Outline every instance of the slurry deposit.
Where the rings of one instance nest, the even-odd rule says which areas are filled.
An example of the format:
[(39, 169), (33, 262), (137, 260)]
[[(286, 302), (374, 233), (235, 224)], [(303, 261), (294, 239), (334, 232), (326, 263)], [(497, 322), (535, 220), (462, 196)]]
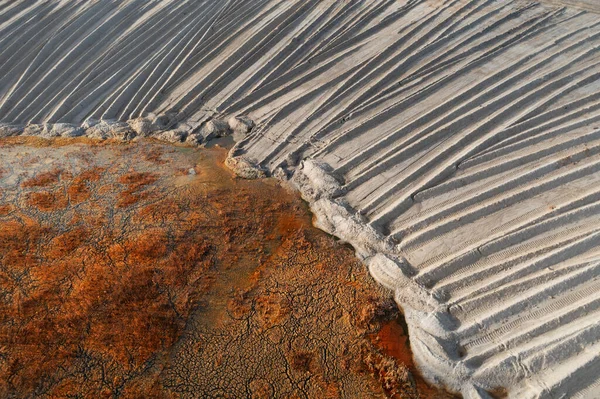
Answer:
[(82, 1), (68, 0), (51, 2), (18, 0), (0, 3), (0, 129), (2, 135), (78, 136), (131, 138), (150, 135), (166, 141), (198, 143), (233, 133), (237, 140), (227, 164), (243, 177), (275, 176), (292, 181), (310, 204), (318, 226), (352, 245), (376, 280), (393, 291), (406, 316), (415, 360), (427, 379), (471, 398), (489, 397), (488, 393), (505, 387), (512, 398), (596, 398), (600, 389), (600, 188), (600, 50), (600, 8), (595, 1), (455, 0), (339, 0)]

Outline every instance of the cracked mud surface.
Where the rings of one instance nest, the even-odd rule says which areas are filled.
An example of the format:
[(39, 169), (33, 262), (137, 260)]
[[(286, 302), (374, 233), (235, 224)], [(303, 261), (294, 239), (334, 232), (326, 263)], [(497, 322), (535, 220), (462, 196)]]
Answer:
[(0, 397), (82, 398), (213, 397), (357, 398), (364, 397), (440, 398), (448, 396), (430, 389), (416, 376), (395, 305), (387, 293), (372, 280), (351, 250), (313, 227), (305, 203), (274, 180), (248, 181), (236, 179), (221, 165), (226, 154), (223, 149), (198, 150), (143, 142), (127, 144), (17, 138), (0, 141), (0, 382)]

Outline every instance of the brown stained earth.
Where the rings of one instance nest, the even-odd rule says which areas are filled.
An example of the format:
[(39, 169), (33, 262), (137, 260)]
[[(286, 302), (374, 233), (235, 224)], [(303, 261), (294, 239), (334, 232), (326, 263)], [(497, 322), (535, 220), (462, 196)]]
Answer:
[(184, 398), (217, 397), (246, 398), (419, 398), (447, 398), (446, 394), (430, 389), (415, 373), (399, 313), (387, 294), (372, 280), (351, 250), (313, 227), (305, 204), (274, 180), (250, 181), (236, 179), (223, 165), (226, 150), (181, 148), (146, 142), (127, 144), (43, 140), (18, 138), (0, 141), (2, 168), (0, 175), (0, 398)]

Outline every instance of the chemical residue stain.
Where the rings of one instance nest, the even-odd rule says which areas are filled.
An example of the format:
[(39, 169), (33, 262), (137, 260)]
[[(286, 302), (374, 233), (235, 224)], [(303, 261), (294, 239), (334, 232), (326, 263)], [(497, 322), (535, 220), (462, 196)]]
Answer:
[(306, 204), (275, 180), (246, 181), (236, 178), (223, 164), (227, 151), (221, 148), (199, 150), (145, 142), (126, 144), (93, 142), (89, 140), (48, 140), (20, 138), (0, 141), (0, 158), (4, 161), (0, 175), (0, 289), (0, 397), (195, 398), (199, 397), (306, 398), (342, 398), (381, 397), (428, 398), (431, 391), (416, 375), (402, 325), (380, 320), (391, 308), (388, 293), (375, 283), (350, 249), (337, 244), (332, 238), (313, 227)]
[(404, 329), (396, 319), (383, 323), (380, 329), (376, 334), (377, 338), (376, 342), (383, 352), (409, 367), (414, 367), (412, 356), (408, 341), (408, 337)]
[(423, 379), (414, 363), (410, 348), (407, 327), (400, 315), (399, 317), (381, 323), (381, 327), (376, 333), (371, 335), (372, 342), (384, 353), (407, 367), (411, 372), (421, 398), (452, 398), (453, 396), (431, 386)]

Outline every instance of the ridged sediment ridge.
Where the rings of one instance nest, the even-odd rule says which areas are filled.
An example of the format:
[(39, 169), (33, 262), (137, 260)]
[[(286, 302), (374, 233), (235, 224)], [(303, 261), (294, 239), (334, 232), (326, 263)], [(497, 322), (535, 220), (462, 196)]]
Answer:
[[(486, 390), (504, 387), (513, 398), (544, 397), (595, 398), (600, 387), (600, 228), (600, 150), (600, 8), (591, 1), (395, 0), (333, 1), (266, 0), (192, 1), (20, 1), (0, 3), (0, 118), (5, 136), (26, 126), (54, 126), (40, 131), (55, 132), (65, 124), (128, 123), (140, 131), (167, 132), (176, 137), (239, 129), (245, 135), (232, 151), (229, 164), (247, 178), (274, 175), (293, 180), (310, 203), (320, 227), (353, 244), (377, 280), (392, 289), (406, 314), (416, 361), (429, 379), (471, 397), (487, 397)], [(221, 121), (244, 115), (226, 126)]]

